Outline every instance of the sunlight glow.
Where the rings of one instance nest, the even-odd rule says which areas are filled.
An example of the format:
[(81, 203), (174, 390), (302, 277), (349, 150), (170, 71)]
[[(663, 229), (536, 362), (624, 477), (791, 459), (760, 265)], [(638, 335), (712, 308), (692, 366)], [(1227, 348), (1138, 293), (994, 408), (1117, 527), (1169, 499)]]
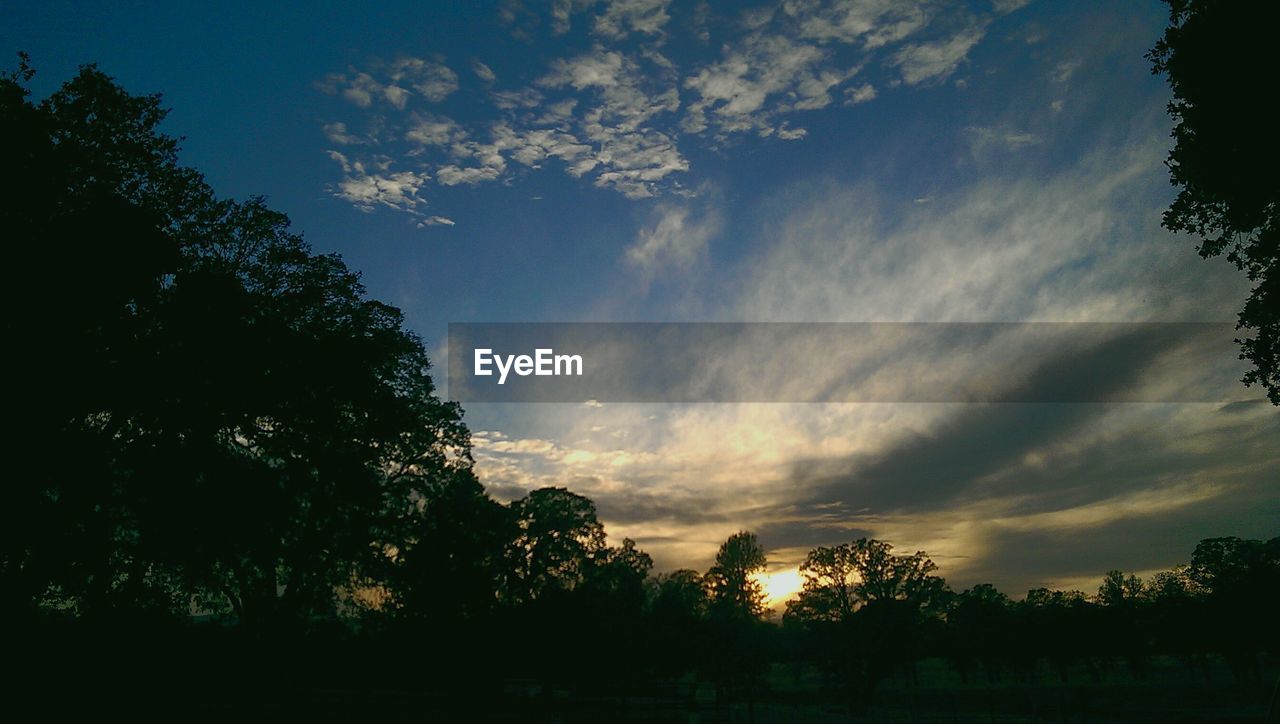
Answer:
[(758, 574), (755, 578), (762, 586), (766, 595), (766, 605), (770, 608), (780, 608), (786, 601), (791, 599), (802, 589), (803, 579), (797, 567), (783, 570)]

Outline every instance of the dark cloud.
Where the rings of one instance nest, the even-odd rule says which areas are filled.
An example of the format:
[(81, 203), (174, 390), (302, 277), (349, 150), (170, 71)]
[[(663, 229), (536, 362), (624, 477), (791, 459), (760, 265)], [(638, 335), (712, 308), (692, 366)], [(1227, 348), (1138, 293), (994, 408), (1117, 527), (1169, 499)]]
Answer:
[(1266, 539), (1280, 534), (1280, 491), (1269, 474), (1233, 493), (1160, 514), (1136, 516), (1088, 528), (1022, 531), (994, 527), (987, 539), (988, 551), (948, 577), (954, 587), (962, 588), (981, 582), (990, 582), (1011, 594), (1021, 594), (1032, 588), (1052, 585), (1059, 580), (1082, 577), (1101, 577), (1107, 570), (1118, 569), (1128, 572), (1170, 568), (1189, 561), (1197, 542), (1206, 538), (1228, 536)]
[(1106, 400), (1124, 396), (1140, 385), (1149, 368), (1170, 350), (1181, 348), (1194, 327), (1135, 325), (1128, 332), (1088, 346), (1067, 349), (1040, 364), (1026, 379), (1012, 384), (996, 394), (996, 399), (1042, 399), (1046, 402), (986, 403), (966, 405), (930, 432), (910, 434), (881, 452), (840, 460), (809, 460), (795, 464), (791, 483), (807, 492), (807, 503), (840, 502), (854, 509), (879, 514), (935, 510), (1000, 494), (1029, 493), (1068, 502), (1076, 486), (1093, 499), (1105, 497), (1117, 488), (1152, 482), (1162, 472), (1193, 470), (1213, 464), (1212, 457), (1170, 450), (1161, 436), (1135, 431), (1128, 440), (1107, 442), (1100, 448), (1058, 462), (1067, 466), (1059, 469), (1028, 469), (1024, 462), (1028, 454), (1047, 449), (1111, 415), (1122, 402), (1052, 402), (1048, 400)]

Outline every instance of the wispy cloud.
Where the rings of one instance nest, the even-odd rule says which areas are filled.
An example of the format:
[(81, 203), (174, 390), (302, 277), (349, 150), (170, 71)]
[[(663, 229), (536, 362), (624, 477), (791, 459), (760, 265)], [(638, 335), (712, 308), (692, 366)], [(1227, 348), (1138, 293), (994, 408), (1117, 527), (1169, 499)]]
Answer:
[[(722, 537), (743, 527), (756, 528), (778, 565), (794, 565), (809, 547), (870, 535), (935, 554), (952, 582), (962, 585), (988, 580), (1014, 592), (1100, 572), (1086, 567), (1105, 558), (1088, 550), (1093, 532), (1121, 541), (1173, 516), (1188, 522), (1163, 555), (1131, 556), (1111, 550), (1103, 566), (1154, 567), (1175, 563), (1201, 536), (1217, 534), (1214, 512), (1250, 493), (1259, 510), (1280, 511), (1280, 494), (1260, 491), (1280, 452), (1263, 442), (1280, 426), (1280, 418), (1267, 406), (1155, 405), (741, 405), (729, 406), (613, 405), (570, 411), (528, 411), (553, 453), (481, 447), (477, 458), (483, 479), (512, 494), (531, 486), (568, 482), (595, 498), (613, 534), (633, 536), (665, 566), (704, 566)], [(1047, 178), (1022, 172), (988, 176), (937, 194), (931, 203), (900, 205), (865, 187), (837, 187), (779, 199), (775, 222), (757, 230), (764, 248), (706, 295), (725, 298), (722, 317), (749, 320), (1123, 320), (1230, 319), (1242, 282), (1223, 269), (1206, 269), (1192, 251), (1170, 244), (1157, 226), (1162, 196), (1159, 134), (1140, 133), (1100, 148)], [(966, 358), (936, 356), (926, 349), (891, 349), (878, 363), (886, 380), (958, 379), (1019, 362), (1050, 384), (1071, 366), (1069, 357), (1029, 356), (1029, 348), (1010, 338)], [(797, 379), (818, 386), (838, 375), (817, 351), (793, 350), (787, 355), (765, 355), (733, 371), (746, 384), (770, 385)], [(671, 248), (698, 247), (688, 210), (674, 205), (652, 219), (627, 253), (655, 261)], [(1153, 365), (1134, 359), (1116, 369), (1114, 384), (1179, 385), (1201, 370), (1187, 365)], [(1153, 305), (1153, 294), (1170, 282), (1184, 292)], [(1071, 557), (1026, 548), (1038, 542), (1072, 550)], [(1231, 385), (1235, 353), (1224, 348), (1220, 362)], [(1238, 517), (1259, 527), (1262, 513)]]
[(641, 229), (632, 245), (626, 249), (624, 257), (628, 264), (636, 268), (647, 278), (663, 272), (687, 274), (705, 260), (708, 242), (720, 232), (722, 225), (720, 214), (713, 210), (704, 211), (697, 216), (689, 204), (668, 204), (657, 206), (652, 224)]
[(908, 85), (941, 82), (950, 77), (966, 59), (970, 50), (982, 39), (985, 33), (985, 23), (976, 23), (946, 39), (928, 42), (908, 44), (892, 56), (891, 64), (900, 70), (902, 81)]

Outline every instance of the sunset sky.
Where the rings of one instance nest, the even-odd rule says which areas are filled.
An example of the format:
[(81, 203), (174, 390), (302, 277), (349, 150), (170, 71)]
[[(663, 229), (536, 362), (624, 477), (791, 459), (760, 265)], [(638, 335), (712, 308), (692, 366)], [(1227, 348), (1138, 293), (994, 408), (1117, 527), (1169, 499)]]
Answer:
[[(164, 130), (185, 138), (182, 157), (225, 196), (265, 195), (319, 251), (337, 251), (363, 275), (371, 295), (401, 307), (442, 368), (448, 322), (764, 321), (1233, 321), (1249, 285), (1225, 260), (1200, 260), (1193, 240), (1160, 229), (1160, 215), (1174, 195), (1162, 162), (1169, 147), (1168, 90), (1143, 57), (1168, 21), (1159, 2), (1072, 3), (797, 0), (710, 3), (661, 0), (513, 0), (508, 2), (341, 4), (305, 11), (258, 3), (222, 7), (134, 3), (94, 8), (58, 2), (20, 4), (0, 28), (0, 47), (29, 51), (42, 98), (84, 63), (96, 62), (133, 93), (161, 92), (172, 111)], [(708, 566), (719, 542), (738, 529), (754, 530), (769, 552), (776, 596), (800, 583), (793, 571), (808, 549), (868, 535), (931, 553), (954, 588), (990, 581), (1016, 597), (1035, 586), (1094, 588), (1108, 567), (1147, 572), (1185, 562), (1198, 539), (1217, 536), (1273, 537), (1280, 517), (1280, 418), (1259, 391), (1234, 384), (1225, 402), (1188, 404), (467, 404), (479, 477), (499, 500), (558, 484), (595, 499), (612, 540), (630, 536), (664, 569)], [(1002, 363), (997, 349), (988, 357), (956, 359), (896, 354), (883, 362), (885, 375), (961, 375)], [(1168, 364), (1141, 371), (1153, 385), (1174, 389), (1195, 371)], [(1229, 370), (1236, 350), (1223, 348), (1220, 363)]]

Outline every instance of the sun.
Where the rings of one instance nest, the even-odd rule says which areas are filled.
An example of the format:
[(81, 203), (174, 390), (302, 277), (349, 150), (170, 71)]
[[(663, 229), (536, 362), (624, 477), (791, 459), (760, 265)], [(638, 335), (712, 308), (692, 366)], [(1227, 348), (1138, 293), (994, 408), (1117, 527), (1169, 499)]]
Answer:
[(782, 570), (757, 574), (755, 578), (763, 587), (766, 598), (766, 605), (770, 608), (778, 607), (793, 597), (802, 589), (803, 579), (797, 567)]

